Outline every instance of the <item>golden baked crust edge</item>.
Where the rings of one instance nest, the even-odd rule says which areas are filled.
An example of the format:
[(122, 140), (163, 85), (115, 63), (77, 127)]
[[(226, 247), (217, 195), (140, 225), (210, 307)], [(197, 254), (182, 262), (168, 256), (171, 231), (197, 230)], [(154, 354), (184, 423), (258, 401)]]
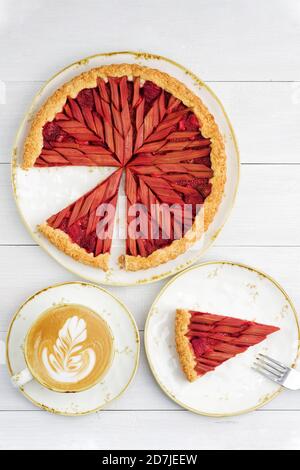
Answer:
[(180, 363), (183, 371), (189, 381), (191, 382), (197, 379), (198, 376), (195, 370), (196, 360), (189, 341), (185, 334), (188, 332), (188, 327), (190, 320), (191, 315), (188, 310), (184, 309), (176, 309), (175, 328), (175, 337), (176, 347)]
[(152, 268), (176, 258), (183, 253), (196, 242), (196, 240), (200, 238), (203, 231), (203, 223), (202, 226), (202, 230), (197, 228), (198, 223), (201, 222), (201, 213), (196, 218), (191, 229), (181, 239), (175, 240), (168, 246), (156, 250), (147, 257), (127, 255), (121, 255), (119, 259), (119, 265), (128, 271), (135, 271)]
[(38, 230), (55, 246), (60, 250), (66, 254), (70, 256), (75, 260), (94, 267), (100, 268), (106, 272), (109, 268), (109, 253), (100, 254), (96, 257), (89, 253), (78, 245), (72, 242), (68, 234), (59, 229), (54, 229), (46, 222), (38, 226)]

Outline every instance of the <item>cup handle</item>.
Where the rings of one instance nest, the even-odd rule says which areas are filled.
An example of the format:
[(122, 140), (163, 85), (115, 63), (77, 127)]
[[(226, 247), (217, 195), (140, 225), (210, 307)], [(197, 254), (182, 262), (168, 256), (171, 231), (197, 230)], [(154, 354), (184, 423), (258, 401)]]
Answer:
[(12, 385), (13, 383), (14, 387), (19, 388), (21, 387), (33, 379), (33, 377), (28, 368), (25, 368), (25, 369), (11, 377)]

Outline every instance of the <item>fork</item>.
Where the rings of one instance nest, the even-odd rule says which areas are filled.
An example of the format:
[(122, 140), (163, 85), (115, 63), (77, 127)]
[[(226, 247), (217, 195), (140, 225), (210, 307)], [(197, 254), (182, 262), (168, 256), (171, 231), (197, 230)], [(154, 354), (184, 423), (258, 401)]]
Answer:
[(252, 367), (255, 370), (265, 377), (284, 387), (288, 389), (295, 390), (300, 390), (300, 372), (296, 371), (296, 370), (286, 366), (282, 363), (266, 355), (259, 353), (257, 357), (256, 356), (256, 361)]

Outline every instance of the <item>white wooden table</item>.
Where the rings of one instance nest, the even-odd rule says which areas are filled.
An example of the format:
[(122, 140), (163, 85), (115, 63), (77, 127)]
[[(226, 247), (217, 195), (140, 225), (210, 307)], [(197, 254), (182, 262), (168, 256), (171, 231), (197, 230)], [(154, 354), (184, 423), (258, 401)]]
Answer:
[[(34, 94), (48, 77), (65, 65), (92, 53), (126, 49), (149, 51), (170, 57), (190, 68), (210, 85), (223, 102), (235, 129), (240, 147), (242, 165), (240, 188), (235, 208), (223, 232), (203, 260), (231, 260), (250, 264), (267, 272), (278, 280), (291, 296), (300, 312), (300, 55), (300, 6), (298, 0), (272, 0), (245, 2), (238, 0), (192, 0), (183, 2), (176, 0), (63, 0), (26, 0), (0, 0), (0, 91), (0, 130), (0, 381), (0, 448), (145, 449), (194, 449), (300, 448), (300, 393), (284, 393), (265, 408), (247, 415), (225, 419), (211, 419), (194, 415), (179, 408), (162, 393), (152, 377), (143, 353), (138, 373), (129, 390), (106, 410), (93, 415), (79, 418), (70, 418), (51, 415), (36, 408), (11, 387), (5, 365), (4, 341), (10, 318), (20, 303), (33, 292), (50, 284), (76, 279), (33, 243), (19, 219), (12, 196), (10, 180), (10, 157), (12, 142), (19, 122)], [(166, 281), (150, 285), (128, 288), (108, 288), (123, 300), (135, 315), (142, 335), (147, 312), (154, 298)]]

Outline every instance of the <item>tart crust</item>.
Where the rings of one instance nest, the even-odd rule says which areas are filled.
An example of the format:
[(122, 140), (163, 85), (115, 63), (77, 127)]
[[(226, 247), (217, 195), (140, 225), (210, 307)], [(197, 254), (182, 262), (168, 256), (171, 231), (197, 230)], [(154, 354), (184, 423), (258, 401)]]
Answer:
[(175, 335), (176, 347), (180, 362), (182, 368), (187, 378), (191, 382), (197, 379), (197, 374), (195, 370), (196, 362), (193, 350), (189, 341), (185, 334), (188, 332), (188, 326), (190, 322), (191, 315), (188, 310), (184, 309), (176, 309), (175, 331)]
[(70, 256), (75, 260), (94, 267), (100, 268), (105, 271), (108, 271), (109, 267), (109, 253), (101, 254), (95, 257), (93, 254), (89, 253), (78, 245), (72, 241), (68, 234), (59, 229), (54, 229), (46, 222), (38, 226), (38, 230), (54, 245), (60, 250), (66, 254)]
[[(203, 235), (213, 220), (223, 196), (226, 179), (226, 158), (224, 145), (222, 137), (214, 118), (200, 99), (181, 82), (165, 73), (158, 70), (134, 64), (113, 64), (94, 68), (77, 76), (62, 86), (47, 100), (34, 117), (31, 127), (25, 142), (22, 168), (27, 169), (31, 168), (40, 154), (43, 144), (43, 136), (42, 131), (45, 123), (54, 119), (56, 114), (61, 111), (68, 97), (75, 98), (82, 89), (95, 87), (97, 83), (97, 78), (120, 77), (125, 75), (129, 77), (139, 77), (143, 80), (150, 80), (180, 100), (193, 111), (200, 123), (201, 135), (211, 140), (211, 149), (210, 158), (214, 176), (209, 180), (212, 184), (212, 190), (209, 196), (205, 199), (203, 208), (204, 212), (204, 231), (197, 228), (197, 216), (192, 227), (184, 237), (178, 240), (174, 240), (170, 245), (155, 251), (147, 257), (127, 255), (122, 255), (119, 259), (119, 263), (125, 270), (134, 271), (154, 267), (173, 259), (184, 252)], [(78, 261), (107, 270), (109, 254), (105, 254), (95, 257), (70, 241), (70, 237), (59, 230), (50, 228), (49, 224), (45, 223), (39, 226), (39, 230), (55, 245), (62, 251), (71, 256)]]

